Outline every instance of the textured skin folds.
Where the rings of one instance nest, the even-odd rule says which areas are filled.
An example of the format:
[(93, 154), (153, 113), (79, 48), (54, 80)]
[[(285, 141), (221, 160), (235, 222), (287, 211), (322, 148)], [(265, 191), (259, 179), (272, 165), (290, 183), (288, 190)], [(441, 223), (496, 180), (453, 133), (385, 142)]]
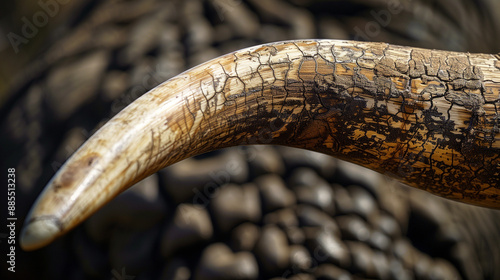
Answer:
[[(499, 114), (496, 107), (500, 105), (500, 62), (494, 55), (460, 53), (395, 46), (387, 44), (329, 40), (282, 42), (248, 48), (215, 59), (176, 76), (141, 97), (107, 123), (74, 154), (49, 183), (33, 208), (23, 232), (22, 245), (25, 249), (35, 249), (48, 243), (78, 224), (115, 196), (138, 181), (166, 166), (195, 155), (224, 147), (251, 144), (277, 144), (303, 148), (320, 152), (353, 162), (396, 178), (410, 185), (447, 198), (487, 207), (500, 208), (500, 153)], [(47, 229), (59, 228), (58, 232), (47, 234)]]

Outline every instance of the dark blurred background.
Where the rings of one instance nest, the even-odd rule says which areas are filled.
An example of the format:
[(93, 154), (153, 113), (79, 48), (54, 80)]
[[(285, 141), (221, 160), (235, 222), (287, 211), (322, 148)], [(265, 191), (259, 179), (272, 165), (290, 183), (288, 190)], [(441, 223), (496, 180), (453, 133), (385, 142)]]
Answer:
[[(228, 149), (185, 161), (152, 176), (121, 196), (73, 232), (44, 249), (28, 253), (16, 248), (16, 273), (8, 273), (6, 262), (2, 262), (2, 279), (249, 279), (283, 278), (296, 279), (334, 279), (367, 278), (396, 279), (500, 279), (500, 218), (498, 212), (447, 201), (404, 187), (385, 177), (318, 154), (290, 149), (264, 146)], [(0, 5), (0, 58), (1, 171), (16, 167), (16, 195), (17, 237), (27, 211), (44, 186), (62, 164), (100, 125), (149, 89), (184, 70), (222, 54), (253, 45), (281, 40), (319, 38), (380, 41), (403, 45), (459, 51), (500, 53), (500, 2), (495, 0), (292, 0), (288, 1), (240, 0), (105, 1), (69, 0), (27, 1), (3, 1)], [(195, 195), (211, 185), (217, 186), (217, 195), (207, 195), (207, 201)], [(6, 257), (6, 240), (0, 235), (1, 257)], [(242, 206), (229, 203), (235, 197), (248, 202)], [(248, 186), (242, 191), (234, 190), (228, 183)], [(187, 220), (182, 213), (192, 213)]]

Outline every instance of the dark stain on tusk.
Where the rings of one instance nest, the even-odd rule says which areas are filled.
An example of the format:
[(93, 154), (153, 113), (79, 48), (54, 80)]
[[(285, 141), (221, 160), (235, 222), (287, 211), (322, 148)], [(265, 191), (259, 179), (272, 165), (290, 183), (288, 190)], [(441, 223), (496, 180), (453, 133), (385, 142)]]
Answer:
[(118, 194), (140, 180), (164, 167), (189, 157), (220, 148), (251, 143), (279, 144), (313, 150), (353, 162), (393, 177), (410, 185), (450, 199), (493, 208), (500, 208), (500, 132), (499, 128), (500, 82), (499, 59), (492, 54), (471, 54), (395, 46), (387, 44), (329, 40), (308, 40), (275, 43), (248, 48), (220, 57), (189, 70), (165, 82), (138, 99), (108, 122), (73, 155), (48, 184), (29, 214), (21, 239), (21, 246), (27, 250), (39, 248), (74, 227)]

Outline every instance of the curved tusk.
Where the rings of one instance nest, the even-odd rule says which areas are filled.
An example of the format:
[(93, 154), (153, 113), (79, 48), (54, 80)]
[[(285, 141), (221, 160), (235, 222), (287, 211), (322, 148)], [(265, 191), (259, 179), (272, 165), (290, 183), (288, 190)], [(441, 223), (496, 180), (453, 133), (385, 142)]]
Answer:
[(500, 91), (500, 62), (494, 55), (462, 53), (394, 46), (388, 44), (330, 40), (301, 40), (255, 46), (222, 56), (191, 69), (163, 83), (138, 99), (113, 118), (94, 135), (70, 158), (49, 183), (36, 202), (26, 220), (21, 239), (21, 246), (28, 251), (45, 245), (77, 225), (118, 194), (140, 180), (164, 167), (189, 157), (220, 148), (251, 143), (277, 144), (309, 149), (350, 161), (396, 178), (410, 185), (447, 198), (487, 207), (500, 208), (500, 133), (499, 129)]

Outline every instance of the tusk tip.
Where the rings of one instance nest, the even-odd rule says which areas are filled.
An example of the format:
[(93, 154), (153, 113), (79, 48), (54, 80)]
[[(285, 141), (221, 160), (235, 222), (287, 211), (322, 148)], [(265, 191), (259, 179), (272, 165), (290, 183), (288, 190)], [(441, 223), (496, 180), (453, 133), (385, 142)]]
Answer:
[(28, 251), (38, 249), (50, 243), (59, 235), (60, 231), (60, 222), (57, 218), (53, 217), (37, 217), (39, 218), (32, 219), (24, 226), (21, 234), (20, 243), (22, 249)]

